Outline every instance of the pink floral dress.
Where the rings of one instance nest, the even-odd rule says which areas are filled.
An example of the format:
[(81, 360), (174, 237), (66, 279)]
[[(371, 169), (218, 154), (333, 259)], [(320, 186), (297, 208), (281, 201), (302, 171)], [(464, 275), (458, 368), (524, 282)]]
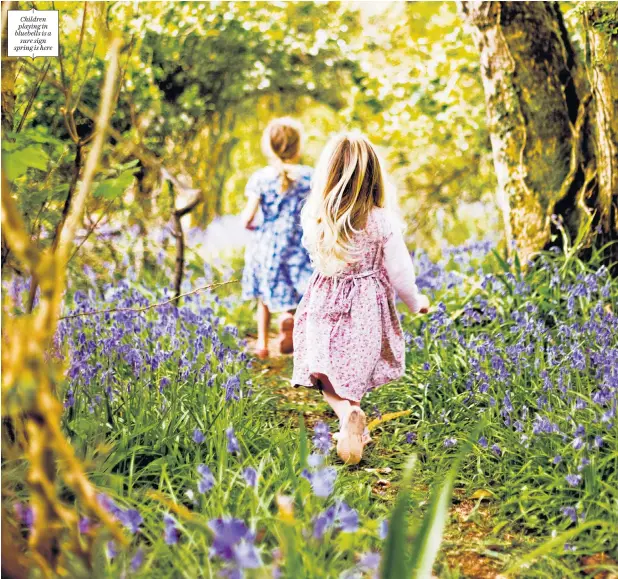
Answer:
[(402, 330), (395, 306), (395, 293), (384, 262), (384, 247), (394, 232), (387, 210), (376, 207), (370, 214), (365, 229), (357, 234), (356, 241), (361, 251), (361, 259), (335, 277), (325, 276), (316, 271), (309, 282), (309, 286), (296, 312), (294, 334), (294, 369), (292, 381), (294, 385), (315, 386), (328, 380), (339, 397), (358, 402), (367, 391), (401, 377), (404, 372), (405, 344)]

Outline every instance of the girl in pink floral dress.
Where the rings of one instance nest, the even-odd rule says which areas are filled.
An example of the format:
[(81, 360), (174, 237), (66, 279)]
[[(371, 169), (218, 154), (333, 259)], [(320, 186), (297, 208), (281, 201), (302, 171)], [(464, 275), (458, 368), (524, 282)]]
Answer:
[(340, 459), (349, 464), (357, 464), (361, 459), (364, 445), (369, 441), (365, 415), (359, 404), (366, 391), (401, 377), (404, 372), (405, 344), (395, 305), (395, 291), (413, 313), (426, 312), (429, 306), (428, 298), (418, 292), (411, 258), (396, 220), (387, 208), (383, 172), (374, 148), (365, 137), (355, 134), (344, 134), (333, 138), (323, 153), (314, 175), (314, 184), (302, 214), (303, 242), (309, 251), (315, 271), (295, 315), (293, 384), (318, 387), (340, 420), (337, 448)]

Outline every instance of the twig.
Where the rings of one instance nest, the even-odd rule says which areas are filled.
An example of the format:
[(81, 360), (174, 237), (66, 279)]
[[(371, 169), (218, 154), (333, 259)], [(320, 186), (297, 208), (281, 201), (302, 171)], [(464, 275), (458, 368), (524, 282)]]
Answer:
[(30, 97), (24, 112), (21, 118), (15, 133), (19, 133), (23, 127), (25, 121), (37, 96), (41, 86), (49, 70), (52, 61), (48, 61), (47, 65), (43, 70), (40, 78), (36, 84)]
[(69, 258), (67, 263), (69, 263), (75, 256), (105, 216), (107, 211), (111, 206), (116, 199), (116, 198), (110, 200), (103, 210), (101, 214), (97, 220), (91, 225), (88, 231), (80, 243), (75, 249)]
[(104, 310), (98, 310), (86, 312), (59, 317), (58, 320), (70, 319), (92, 315), (104, 314), (116, 312), (132, 312), (139, 313), (174, 302), (180, 298), (195, 294), (208, 289), (213, 289), (234, 283), (238, 283), (239, 279), (234, 279), (221, 282), (219, 282), (196, 288), (186, 293), (175, 296), (165, 301), (149, 305), (142, 308), (115, 308)]

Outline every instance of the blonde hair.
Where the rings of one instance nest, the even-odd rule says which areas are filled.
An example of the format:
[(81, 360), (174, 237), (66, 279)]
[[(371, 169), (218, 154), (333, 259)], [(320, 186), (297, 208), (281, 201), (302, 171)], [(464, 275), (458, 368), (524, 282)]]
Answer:
[(374, 148), (368, 139), (359, 133), (343, 133), (332, 138), (323, 152), (316, 168), (312, 190), (302, 213), (303, 242), (310, 254), (314, 267), (321, 273), (328, 276), (336, 275), (359, 259), (353, 241), (353, 236), (365, 227), (372, 208), (386, 206), (385, 180), (380, 160)]
[(290, 159), (298, 158), (302, 150), (303, 128), (300, 122), (290, 117), (282, 117), (271, 121), (266, 128), (263, 134), (262, 141), (262, 149), (272, 165), (277, 169), (281, 178), (281, 192), (287, 191), (292, 183), (295, 179), (296, 169), (295, 165), (287, 163)]

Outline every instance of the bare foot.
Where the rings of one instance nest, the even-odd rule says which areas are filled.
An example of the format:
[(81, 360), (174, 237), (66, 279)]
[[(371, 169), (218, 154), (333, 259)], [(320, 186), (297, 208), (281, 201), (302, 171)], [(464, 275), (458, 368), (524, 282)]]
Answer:
[(342, 461), (349, 465), (354, 465), (359, 463), (362, 458), (363, 448), (363, 437), (366, 426), (366, 417), (363, 411), (359, 408), (353, 408), (344, 420), (342, 426), (337, 443), (337, 452)]

